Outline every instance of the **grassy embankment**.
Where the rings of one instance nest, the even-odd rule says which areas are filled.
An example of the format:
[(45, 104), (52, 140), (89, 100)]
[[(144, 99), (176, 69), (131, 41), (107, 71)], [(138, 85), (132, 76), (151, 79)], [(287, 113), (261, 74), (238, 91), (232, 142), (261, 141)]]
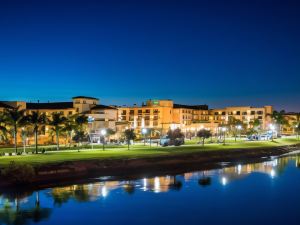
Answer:
[[(240, 149), (269, 148), (288, 145), (299, 144), (300, 141), (294, 138), (283, 138), (272, 141), (256, 141), (248, 142), (239, 140), (235, 142), (229, 139), (225, 145), (214, 143), (203, 146), (196, 144), (196, 140), (187, 141), (185, 145), (177, 147), (168, 147), (152, 146), (150, 149), (150, 145), (144, 146), (140, 144), (131, 146), (129, 151), (126, 146), (107, 146), (104, 152), (101, 146), (95, 146), (95, 149), (81, 150), (79, 151), (70, 149), (57, 152), (53, 151), (49, 151), (44, 154), (33, 154), (17, 156), (0, 156), (0, 166), (4, 166), (13, 161), (21, 163), (27, 163), (35, 165), (40, 164), (46, 164), (67, 161), (69, 161), (99, 159), (121, 159), (140, 158), (180, 154), (215, 151)], [(0, 152), (13, 152), (12, 148), (7, 149), (1, 148)], [(18, 151), (22, 151), (21, 147)]]

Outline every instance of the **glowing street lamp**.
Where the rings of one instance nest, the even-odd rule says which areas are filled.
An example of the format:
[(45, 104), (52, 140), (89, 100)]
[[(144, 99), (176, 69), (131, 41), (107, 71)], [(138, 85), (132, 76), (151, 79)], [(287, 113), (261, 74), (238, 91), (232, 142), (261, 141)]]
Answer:
[(271, 132), (272, 137), (271, 135), (271, 139), (273, 142), (273, 138), (275, 127), (275, 125), (274, 124), (270, 124), (269, 127), (272, 133)]
[(103, 152), (105, 149), (105, 136), (107, 133), (106, 129), (102, 129), (101, 132), (101, 134), (103, 138)]
[(226, 127), (222, 127), (222, 129), (221, 129), (223, 133), (224, 137), (224, 140), (223, 145), (225, 145), (226, 133), (227, 128)]
[(239, 132), (239, 137), (241, 140), (241, 134), (242, 126), (241, 125), (237, 125), (236, 128)]
[(142, 129), (142, 133), (144, 137), (144, 147), (146, 144), (146, 136), (147, 130), (148, 129), (144, 128)]

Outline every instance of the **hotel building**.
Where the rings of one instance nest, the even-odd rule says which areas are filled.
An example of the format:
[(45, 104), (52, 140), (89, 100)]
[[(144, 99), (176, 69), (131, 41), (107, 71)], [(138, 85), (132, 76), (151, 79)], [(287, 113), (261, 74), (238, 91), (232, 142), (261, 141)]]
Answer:
[[(136, 129), (136, 133), (140, 135), (143, 128), (151, 128), (153, 136), (165, 135), (169, 129), (180, 128), (185, 134), (190, 133), (194, 134), (201, 129), (208, 129), (215, 135), (218, 131), (219, 127), (228, 123), (233, 118), (241, 121), (249, 127), (251, 121), (258, 119), (261, 123), (261, 129), (268, 129), (270, 123), (272, 123), (271, 115), (273, 111), (272, 106), (254, 107), (247, 106), (233, 107), (229, 107), (217, 109), (211, 109), (206, 105), (189, 105), (175, 104), (171, 99), (155, 100), (149, 100), (140, 106), (135, 105), (131, 106), (120, 106), (122, 107), (101, 105), (99, 99), (91, 97), (82, 96), (78, 96), (67, 102), (57, 102), (37, 103), (17, 101), (0, 101), (0, 112), (7, 108), (14, 108), (18, 106), (22, 109), (25, 109), (27, 114), (33, 111), (38, 111), (49, 116), (54, 112), (60, 112), (65, 116), (69, 116), (77, 114), (85, 114), (88, 118), (89, 122), (87, 127), (89, 133), (99, 133), (101, 129), (110, 129), (116, 132), (115, 138), (120, 137), (124, 130), (130, 128)], [(298, 119), (297, 114), (287, 114), (286, 117), (291, 124)], [(284, 134), (294, 134), (294, 129), (289, 126), (283, 128)], [(44, 140), (47, 136), (47, 127), (46, 127)]]

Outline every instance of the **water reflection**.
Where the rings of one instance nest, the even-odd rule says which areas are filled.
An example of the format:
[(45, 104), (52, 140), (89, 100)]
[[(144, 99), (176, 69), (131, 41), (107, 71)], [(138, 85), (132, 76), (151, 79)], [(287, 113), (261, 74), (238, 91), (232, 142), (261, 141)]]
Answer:
[(23, 192), (24, 193), (18, 192), (9, 192), (1, 196), (0, 206), (1, 204), (0, 213), (0, 224), (14, 224), (18, 225), (27, 224), (34, 222), (36, 223), (49, 218), (51, 214), (52, 209), (41, 206), (39, 195), (39, 190), (35, 194), (34, 206), (27, 206), (28, 201), (29, 203), (30, 196), (33, 196), (33, 193)]
[(134, 180), (100, 180), (96, 182), (88, 184), (81, 184), (62, 187), (58, 187), (41, 191), (45, 201), (47, 201), (46, 207), (40, 199), (40, 192), (8, 192), (0, 194), (0, 224), (29, 224), (33, 222), (39, 222), (48, 219), (51, 215), (53, 210), (71, 202), (92, 202), (99, 201), (106, 198), (115, 193), (124, 193), (129, 196), (133, 196), (138, 193), (149, 192), (155, 194), (177, 191), (181, 191), (189, 186), (191, 183), (196, 182), (198, 188), (207, 189), (214, 185), (226, 186), (236, 181), (244, 178), (253, 173), (259, 173), (266, 174), (270, 179), (274, 179), (283, 173), (290, 160), (295, 160), (297, 168), (300, 164), (300, 156), (280, 158), (260, 163), (244, 164), (246, 165), (238, 164), (235, 166), (222, 168), (222, 169), (202, 171), (177, 175), (159, 176)]

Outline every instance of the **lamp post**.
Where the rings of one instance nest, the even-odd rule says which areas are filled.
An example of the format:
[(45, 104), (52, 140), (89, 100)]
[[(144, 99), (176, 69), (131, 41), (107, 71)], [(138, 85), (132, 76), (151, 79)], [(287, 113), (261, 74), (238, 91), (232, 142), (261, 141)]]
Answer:
[(224, 136), (224, 140), (223, 145), (225, 145), (226, 133), (226, 129), (227, 131), (226, 127), (222, 127), (223, 134)]
[(239, 129), (239, 139), (241, 139), (241, 132), (242, 126), (241, 125), (237, 125), (236, 127), (238, 131)]
[(273, 142), (273, 137), (275, 128), (276, 127), (272, 124), (269, 125), (271, 132), (271, 139)]
[(144, 147), (146, 144), (146, 136), (147, 130), (148, 129), (144, 128), (142, 129), (142, 133), (144, 137)]
[(105, 136), (107, 133), (106, 129), (102, 129), (101, 132), (101, 134), (103, 138), (103, 152), (105, 149)]
[(22, 127), (22, 132), (23, 146), (23, 154), (26, 154), (26, 138), (25, 129), (26, 128)]

